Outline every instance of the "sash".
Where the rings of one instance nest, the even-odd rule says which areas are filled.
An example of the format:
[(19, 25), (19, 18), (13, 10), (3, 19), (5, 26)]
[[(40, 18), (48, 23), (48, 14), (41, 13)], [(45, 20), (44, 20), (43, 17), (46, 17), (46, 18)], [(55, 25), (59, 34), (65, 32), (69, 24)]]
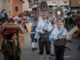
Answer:
[(64, 31), (64, 27), (60, 33), (59, 33), (57, 37), (58, 39), (61, 38)]
[(36, 24), (35, 28), (35, 32), (36, 32), (36, 28), (39, 26), (37, 26), (39, 21), (37, 21)]
[(50, 21), (48, 20), (45, 24), (43, 30), (46, 31), (48, 27)]
[[(53, 27), (49, 34), (49, 37), (50, 37), (54, 29), (54, 27)], [(50, 44), (54, 39), (55, 38), (49, 38), (49, 40)]]
[(33, 37), (38, 39), (39, 37), (39, 35), (37, 31), (36, 33), (36, 28), (37, 30), (39, 19), (36, 23), (34, 34), (35, 36)]
[(49, 34), (49, 38), (50, 37), (54, 29), (54, 27), (53, 27), (50, 32)]
[(40, 37), (44, 38), (49, 39), (49, 32), (47, 32), (47, 29), (50, 21), (48, 19), (43, 28), (44, 34), (41, 34)]

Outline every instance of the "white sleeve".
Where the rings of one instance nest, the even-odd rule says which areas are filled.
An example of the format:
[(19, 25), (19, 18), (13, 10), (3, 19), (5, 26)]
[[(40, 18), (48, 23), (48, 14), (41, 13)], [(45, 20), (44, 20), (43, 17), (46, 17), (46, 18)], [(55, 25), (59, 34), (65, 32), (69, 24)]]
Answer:
[(63, 34), (61, 35), (64, 36), (67, 34), (67, 31), (65, 27)]
[(65, 27), (65, 29), (62, 36), (66, 36), (65, 37), (67, 40), (72, 38), (70, 37), (72, 36), (67, 36), (66, 34), (68, 33), (66, 29)]

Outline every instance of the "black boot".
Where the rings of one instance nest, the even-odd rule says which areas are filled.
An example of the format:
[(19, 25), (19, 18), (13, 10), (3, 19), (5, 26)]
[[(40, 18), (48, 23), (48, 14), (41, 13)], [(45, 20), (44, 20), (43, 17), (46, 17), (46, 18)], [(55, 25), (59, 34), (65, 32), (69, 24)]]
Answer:
[(35, 48), (32, 48), (32, 51), (35, 51)]

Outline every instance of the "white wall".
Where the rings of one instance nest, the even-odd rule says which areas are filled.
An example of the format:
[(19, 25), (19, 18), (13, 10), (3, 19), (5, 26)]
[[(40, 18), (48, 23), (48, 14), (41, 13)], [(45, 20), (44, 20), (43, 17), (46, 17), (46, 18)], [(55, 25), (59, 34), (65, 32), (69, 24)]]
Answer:
[(2, 10), (2, 0), (0, 0), (0, 13)]
[(22, 0), (24, 1), (23, 6), (23, 11), (25, 11), (29, 10), (29, 4), (28, 0)]
[[(59, 0), (59, 3), (58, 0), (47, 0), (48, 5), (49, 4), (53, 4), (55, 1), (56, 6), (57, 4), (62, 5), (69, 5), (69, 2), (69, 0), (63, 0)], [(64, 1), (67, 1), (68, 3), (66, 4), (64, 4)]]

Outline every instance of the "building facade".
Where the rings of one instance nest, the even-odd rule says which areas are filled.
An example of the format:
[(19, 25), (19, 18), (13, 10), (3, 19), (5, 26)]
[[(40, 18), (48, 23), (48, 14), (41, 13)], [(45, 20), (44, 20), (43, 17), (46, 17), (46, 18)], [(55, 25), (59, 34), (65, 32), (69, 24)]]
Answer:
[(2, 9), (6, 9), (7, 13), (8, 13), (12, 16), (17, 16), (21, 13), (23, 12), (23, 0), (2, 0)]
[(2, 10), (2, 0), (0, 0), (0, 13)]
[(69, 0), (71, 1), (70, 4), (71, 2), (71, 7), (80, 7), (80, 0), (75, 0), (77, 1), (73, 0)]
[(29, 6), (29, 1), (27, 0), (22, 0), (24, 1), (23, 6), (23, 11), (26, 11), (30, 9)]
[(42, 1), (46, 1), (48, 5), (51, 5), (55, 7), (60, 6), (69, 7), (69, 0), (28, 0), (30, 4), (30, 6), (36, 5), (41, 3)]
[(47, 0), (48, 5), (59, 6), (69, 6), (69, 0)]
[(77, 1), (73, 0), (70, 0), (70, 6), (71, 10), (76, 10), (80, 9), (80, 0), (75, 0)]
[(21, 0), (12, 0), (12, 12), (14, 16), (17, 16), (23, 12), (23, 1)]
[(6, 9), (7, 13), (10, 13), (8, 14), (13, 15), (12, 10), (12, 0), (2, 0), (2, 9)]
[(36, 6), (39, 6), (42, 1), (43, 0), (27, 0), (29, 1), (29, 5), (31, 9), (32, 8)]

